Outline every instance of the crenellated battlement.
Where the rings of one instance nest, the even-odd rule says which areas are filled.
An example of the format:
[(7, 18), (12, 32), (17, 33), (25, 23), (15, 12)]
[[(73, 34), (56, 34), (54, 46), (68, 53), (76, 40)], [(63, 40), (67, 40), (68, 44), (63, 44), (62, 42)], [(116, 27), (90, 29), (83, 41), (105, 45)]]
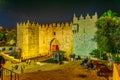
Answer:
[(33, 23), (35, 22), (30, 23), (29, 20), (26, 22), (25, 22), (21, 23), (23, 22), (17, 23), (17, 27), (32, 27), (41, 26), (37, 23)]
[(58, 28), (67, 27), (71, 27), (72, 26), (72, 22), (68, 23), (70, 22), (62, 23), (58, 23), (44, 24), (40, 24), (32, 22), (33, 23), (29, 22), (29, 20), (26, 22), (25, 22), (21, 23), (23, 22), (17, 23), (17, 27), (23, 27), (21, 28), (28, 27), (34, 27), (39, 26), (41, 28), (51, 28), (49, 27), (54, 28), (60, 27)]
[(30, 27), (28, 28), (32, 27), (31, 28), (39, 27), (40, 30), (46, 30), (47, 29), (48, 30), (52, 28), (56, 29), (54, 28), (60, 29), (67, 28), (71, 28), (72, 26), (72, 22), (68, 23), (70, 22), (62, 23), (58, 23), (44, 24), (40, 24), (32, 22), (33, 23), (29, 22), (29, 20), (26, 22), (25, 22), (21, 23), (23, 22), (17, 23), (17, 27), (23, 28), (22, 29)]
[(85, 21), (89, 20), (94, 21), (99, 18), (98, 17), (98, 16), (96, 12), (95, 13), (93, 16), (90, 16), (87, 12), (87, 14), (84, 18), (82, 14), (81, 13), (80, 17), (77, 17), (74, 13), (73, 22), (73, 23), (76, 22), (83, 20)]
[(57, 23), (45, 24), (40, 24), (39, 28), (40, 26), (41, 30), (43, 28), (47, 28), (45, 27), (50, 28), (59, 28), (66, 27), (70, 27), (71, 26), (72, 28), (72, 21), (71, 23), (65, 22), (67, 23)]

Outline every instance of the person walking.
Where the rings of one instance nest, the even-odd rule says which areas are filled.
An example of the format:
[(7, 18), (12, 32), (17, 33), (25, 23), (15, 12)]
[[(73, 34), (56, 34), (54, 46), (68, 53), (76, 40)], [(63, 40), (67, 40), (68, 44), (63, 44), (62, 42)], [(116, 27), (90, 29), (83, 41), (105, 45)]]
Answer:
[(0, 56), (0, 78), (2, 75), (2, 67), (4, 66), (5, 62), (5, 60), (3, 56)]

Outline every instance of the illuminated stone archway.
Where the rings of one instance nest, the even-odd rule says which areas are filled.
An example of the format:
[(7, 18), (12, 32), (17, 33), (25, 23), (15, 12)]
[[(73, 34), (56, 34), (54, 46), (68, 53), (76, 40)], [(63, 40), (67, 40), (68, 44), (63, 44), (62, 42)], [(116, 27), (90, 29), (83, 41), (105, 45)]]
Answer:
[(60, 49), (60, 45), (58, 40), (55, 38), (53, 38), (50, 42), (50, 53), (51, 55), (53, 51), (56, 51)]

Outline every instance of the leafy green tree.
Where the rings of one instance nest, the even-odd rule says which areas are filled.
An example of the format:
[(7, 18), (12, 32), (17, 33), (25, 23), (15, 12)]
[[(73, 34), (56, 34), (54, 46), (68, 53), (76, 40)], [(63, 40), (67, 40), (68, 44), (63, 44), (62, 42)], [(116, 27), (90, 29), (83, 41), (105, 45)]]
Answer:
[(1, 30), (0, 31), (0, 40), (2, 40), (4, 36), (5, 33), (3, 29)]
[(97, 49), (94, 50), (89, 54), (93, 56), (92, 57), (99, 59), (99, 58), (105, 60), (107, 60), (107, 54), (101, 50)]
[(113, 12), (110, 10), (106, 11), (108, 12), (103, 13), (103, 15), (98, 19), (96, 23), (97, 31), (95, 36), (94, 39), (97, 43), (98, 47), (98, 49), (104, 51), (102, 52), (111, 53), (117, 53), (118, 48), (119, 50), (120, 44), (120, 19), (117, 14), (118, 13)]
[(17, 37), (16, 30), (12, 29), (14, 30), (9, 31), (6, 35), (7, 46), (8, 45), (16, 45), (16, 39)]
[(113, 11), (109, 10), (105, 12), (100, 16), (103, 17), (118, 17), (118, 14), (115, 12), (111, 12)]
[(4, 45), (5, 39), (5, 33), (4, 29), (1, 29), (0, 32), (0, 46)]

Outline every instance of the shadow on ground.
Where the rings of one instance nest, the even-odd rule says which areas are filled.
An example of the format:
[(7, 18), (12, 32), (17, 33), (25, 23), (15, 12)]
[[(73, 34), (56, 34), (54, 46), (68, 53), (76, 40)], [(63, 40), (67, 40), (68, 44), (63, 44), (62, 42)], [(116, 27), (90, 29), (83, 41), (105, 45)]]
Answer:
[(87, 75), (81, 74), (79, 74), (78, 77), (85, 78), (87, 77)]

